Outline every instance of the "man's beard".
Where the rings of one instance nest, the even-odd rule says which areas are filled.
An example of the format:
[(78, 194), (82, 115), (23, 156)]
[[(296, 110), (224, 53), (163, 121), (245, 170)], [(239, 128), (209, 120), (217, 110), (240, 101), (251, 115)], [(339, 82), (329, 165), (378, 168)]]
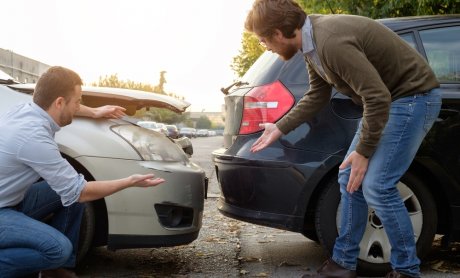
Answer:
[(61, 114), (60, 121), (60, 125), (61, 127), (71, 124), (73, 119), (72, 118), (71, 116), (63, 114), (62, 116)]
[(288, 45), (288, 46), (279, 53), (278, 53), (284, 61), (290, 60), (293, 56), (295, 56), (298, 51), (298, 50), (295, 46), (291, 45)]

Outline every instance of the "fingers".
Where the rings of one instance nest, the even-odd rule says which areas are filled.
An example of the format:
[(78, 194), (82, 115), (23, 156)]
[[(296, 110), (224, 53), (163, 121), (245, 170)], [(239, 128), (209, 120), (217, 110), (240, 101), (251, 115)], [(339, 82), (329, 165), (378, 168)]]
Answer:
[(351, 165), (349, 180), (346, 188), (347, 192), (352, 193), (359, 189), (362, 183), (364, 178), (367, 171), (368, 163), (368, 159), (354, 151), (342, 162), (339, 168), (342, 170)]
[(263, 135), (260, 137), (259, 137), (256, 141), (251, 147), (250, 151), (252, 152), (256, 152), (260, 150), (262, 145), (262, 143), (264, 139)]
[(143, 175), (137, 174), (132, 176), (133, 180), (133, 186), (142, 187), (150, 187), (158, 185), (166, 181), (162, 178), (154, 178), (154, 174), (147, 174)]
[(256, 152), (261, 150), (265, 148), (273, 142), (278, 138), (280, 137), (280, 134), (277, 134), (278, 129), (277, 129), (275, 124), (271, 123), (260, 123), (259, 126), (260, 127), (265, 129), (263, 133), (255, 142), (251, 147), (250, 150), (252, 152)]
[(364, 176), (363, 172), (357, 173), (357, 171), (352, 169), (351, 172), (348, 184), (347, 185), (347, 192), (352, 193), (359, 189), (360, 185), (361, 186)]
[(118, 106), (107, 106), (108, 110), (107, 108), (108, 113), (107, 116), (109, 118), (117, 119), (115, 118), (120, 118), (124, 116), (126, 116), (126, 112), (125, 114), (126, 109), (122, 107)]
[(260, 123), (259, 126), (260, 127), (265, 129), (264, 133), (254, 142), (250, 149), (250, 151), (254, 153), (258, 151), (264, 148), (263, 143), (267, 135), (267, 131), (266, 128), (267, 124), (265, 123)]
[(341, 164), (339, 167), (340, 170), (342, 170), (346, 168), (350, 164), (349, 159), (349, 157), (347, 157)]
[(149, 185), (151, 186), (155, 186), (160, 184), (164, 182), (165, 182), (165, 180), (161, 178), (157, 178), (153, 179), (147, 180)]

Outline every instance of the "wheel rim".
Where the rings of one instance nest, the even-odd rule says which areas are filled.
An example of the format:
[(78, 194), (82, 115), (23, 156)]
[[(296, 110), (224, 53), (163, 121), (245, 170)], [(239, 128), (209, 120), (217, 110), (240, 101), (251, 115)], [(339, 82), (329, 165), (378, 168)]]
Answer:
[[(359, 259), (371, 263), (390, 263), (391, 247), (388, 237), (379, 218), (375, 214), (375, 210), (369, 207), (368, 215), (368, 219), (365, 232), (360, 243), (360, 248)], [(397, 185), (399, 192), (408, 211), (409, 215), (414, 231), (415, 241), (417, 241), (422, 231), (423, 225), (423, 212), (419, 201), (415, 194), (408, 186), (401, 182), (400, 181)], [(340, 230), (341, 204), (340, 201), (338, 208), (336, 222), (338, 230)]]

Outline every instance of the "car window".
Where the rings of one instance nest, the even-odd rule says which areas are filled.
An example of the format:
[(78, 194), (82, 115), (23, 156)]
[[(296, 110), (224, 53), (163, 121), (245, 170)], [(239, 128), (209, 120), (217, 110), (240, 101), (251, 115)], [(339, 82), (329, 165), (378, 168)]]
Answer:
[(449, 27), (426, 30), (423, 30), (419, 32), (429, 63), (436, 75), (439, 81), (443, 82), (460, 82), (460, 26), (455, 26), (453, 27)]
[(278, 78), (279, 71), (283, 64), (278, 55), (269, 51), (265, 51), (256, 61), (249, 69), (242, 78), (243, 81), (248, 83), (253, 86), (265, 84), (272, 82)]
[(280, 79), (283, 83), (298, 84), (304, 84), (309, 81), (307, 79), (308, 76), (304, 59), (302, 53), (299, 51), (294, 57), (287, 61), (280, 59), (278, 54), (266, 50), (250, 68), (243, 77), (242, 80), (253, 86), (258, 86), (270, 83)]
[(411, 33), (401, 34), (400, 37), (405, 41), (412, 47), (415, 49), (416, 49), (416, 45), (414, 36), (412, 32)]

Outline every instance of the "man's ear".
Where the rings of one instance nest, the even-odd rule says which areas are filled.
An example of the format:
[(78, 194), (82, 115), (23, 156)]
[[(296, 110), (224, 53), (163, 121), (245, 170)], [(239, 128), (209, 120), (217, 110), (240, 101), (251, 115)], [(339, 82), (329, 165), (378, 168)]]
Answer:
[(63, 97), (58, 97), (53, 103), (52, 105), (56, 106), (55, 107), (55, 108), (60, 109), (62, 108), (65, 103), (65, 98)]
[(276, 29), (275, 29), (272, 37), (277, 39), (279, 40), (284, 38), (284, 36), (282, 32), (280, 31), (282, 30)]

